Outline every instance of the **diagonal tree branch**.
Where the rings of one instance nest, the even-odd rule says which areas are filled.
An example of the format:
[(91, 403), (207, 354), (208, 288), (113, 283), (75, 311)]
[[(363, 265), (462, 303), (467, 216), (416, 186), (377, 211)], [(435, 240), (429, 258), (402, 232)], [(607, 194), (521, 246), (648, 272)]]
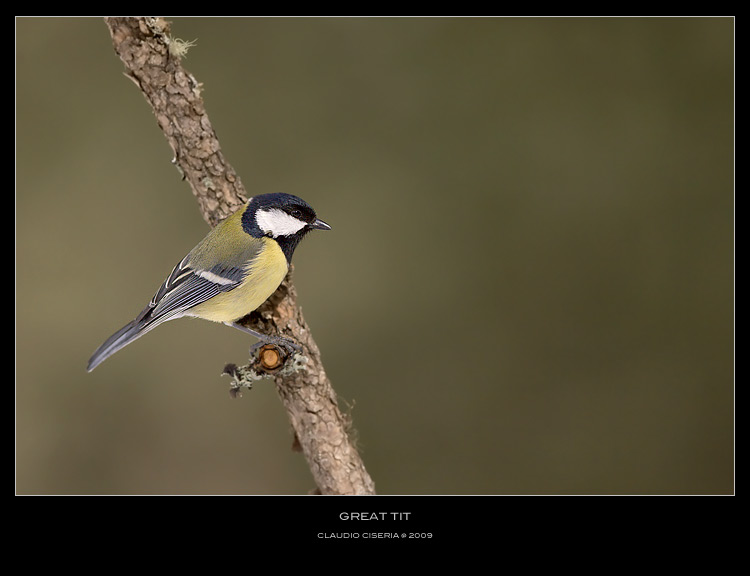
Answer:
[[(237, 174), (225, 159), (204, 107), (200, 83), (181, 66), (180, 57), (184, 52), (185, 44), (171, 37), (169, 24), (163, 18), (106, 18), (116, 52), (124, 63), (127, 75), (141, 90), (152, 108), (158, 123), (174, 152), (174, 162), (190, 185), (206, 221), (213, 226), (244, 204), (247, 194)], [(319, 350), (296, 302), (296, 293), (290, 279), (291, 271), (281, 286), (261, 308), (243, 320), (251, 326), (266, 333), (279, 333), (298, 341), (308, 360), (303, 369), (284, 375), (277, 372), (273, 379), (319, 491), (323, 494), (375, 494), (374, 485), (349, 434), (349, 420), (339, 409), (336, 395), (322, 365)]]

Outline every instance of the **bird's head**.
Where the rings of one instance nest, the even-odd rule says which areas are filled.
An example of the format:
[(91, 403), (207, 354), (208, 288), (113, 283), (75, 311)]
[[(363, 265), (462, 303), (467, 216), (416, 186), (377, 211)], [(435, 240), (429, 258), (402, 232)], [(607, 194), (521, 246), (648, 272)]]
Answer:
[(242, 219), (243, 227), (247, 233), (255, 237), (269, 237), (275, 239), (280, 245), (289, 262), (296, 247), (307, 232), (315, 229), (322, 230), (331, 230), (330, 226), (322, 220), (318, 219), (315, 211), (310, 205), (300, 198), (290, 194), (280, 193), (270, 193), (252, 197), (247, 204)]

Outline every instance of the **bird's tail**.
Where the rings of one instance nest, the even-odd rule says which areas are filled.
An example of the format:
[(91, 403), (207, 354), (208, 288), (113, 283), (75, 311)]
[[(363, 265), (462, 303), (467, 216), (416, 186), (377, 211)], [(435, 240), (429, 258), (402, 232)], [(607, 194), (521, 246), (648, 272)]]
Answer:
[(93, 354), (88, 362), (87, 371), (90, 372), (106, 359), (113, 354), (143, 334), (140, 328), (138, 320), (134, 320), (116, 332), (105, 341)]
[(89, 360), (87, 370), (89, 373), (93, 370), (103, 361), (118, 351), (166, 320), (171, 319), (170, 317), (162, 317), (158, 319), (154, 319), (149, 313), (151, 309), (147, 308), (134, 320), (120, 329), (107, 339), (93, 354)]

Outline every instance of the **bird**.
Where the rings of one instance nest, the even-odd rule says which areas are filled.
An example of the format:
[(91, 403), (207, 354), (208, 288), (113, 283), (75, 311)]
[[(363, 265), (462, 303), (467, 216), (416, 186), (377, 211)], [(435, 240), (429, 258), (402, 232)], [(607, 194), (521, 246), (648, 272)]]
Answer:
[(109, 337), (92, 355), (86, 369), (89, 373), (107, 358), (164, 322), (182, 317), (195, 317), (225, 324), (251, 334), (263, 341), (298, 349), (292, 340), (261, 334), (236, 322), (256, 309), (277, 289), (288, 272), (294, 251), (306, 234), (313, 230), (331, 230), (331, 226), (318, 218), (314, 209), (299, 197), (285, 193), (270, 193), (253, 196), (238, 210), (217, 225), (177, 264), (158, 289), (149, 303), (133, 320)]

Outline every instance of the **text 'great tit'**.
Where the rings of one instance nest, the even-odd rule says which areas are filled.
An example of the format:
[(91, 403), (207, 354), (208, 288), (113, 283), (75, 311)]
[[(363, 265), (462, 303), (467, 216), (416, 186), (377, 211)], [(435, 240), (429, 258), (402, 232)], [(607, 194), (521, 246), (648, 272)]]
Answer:
[(87, 370), (91, 371), (107, 358), (128, 344), (164, 322), (185, 316), (197, 317), (226, 324), (250, 333), (263, 340), (273, 339), (235, 323), (241, 318), (258, 308), (278, 287), (287, 273), (295, 249), (304, 236), (313, 229), (330, 230), (330, 226), (318, 218), (313, 208), (303, 200), (290, 194), (272, 193), (253, 197), (239, 210), (214, 227), (200, 243), (177, 264), (143, 311), (131, 322), (116, 332), (101, 345), (90, 358)]

